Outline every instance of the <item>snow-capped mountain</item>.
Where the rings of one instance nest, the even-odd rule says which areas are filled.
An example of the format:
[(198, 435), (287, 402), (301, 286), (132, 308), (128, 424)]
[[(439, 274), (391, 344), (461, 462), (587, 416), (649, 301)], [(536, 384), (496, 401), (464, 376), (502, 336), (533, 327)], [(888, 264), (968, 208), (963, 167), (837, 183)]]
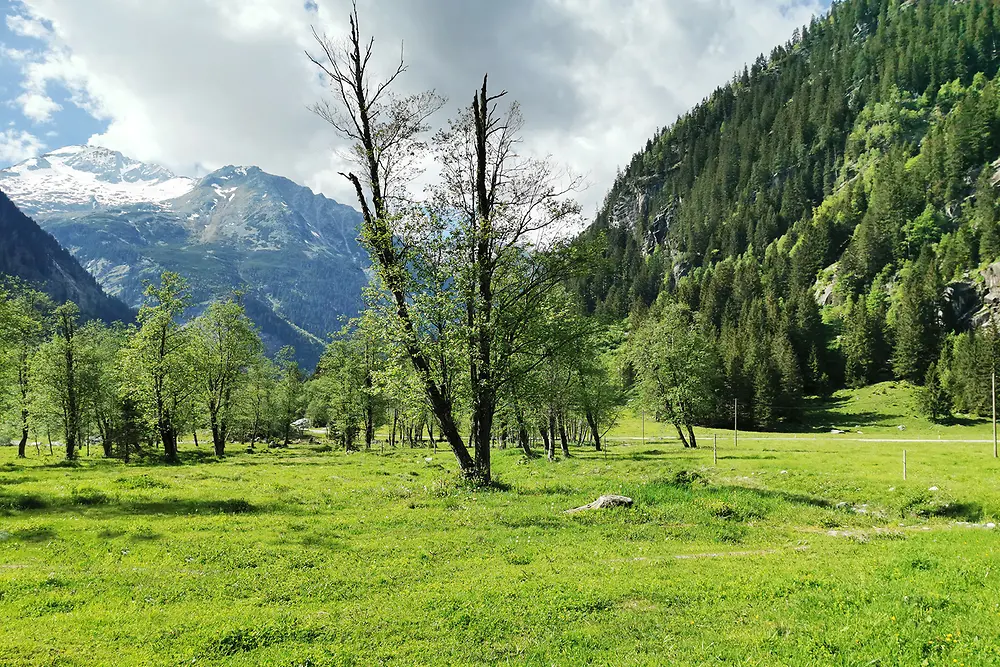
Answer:
[(120, 153), (99, 147), (81, 146), (69, 146), (21, 163), (0, 172), (0, 183), (7, 194), (24, 209), (39, 215), (125, 206), (148, 203), (161, 203), (188, 193), (196, 186), (195, 179), (176, 176), (162, 167), (146, 164), (127, 158)]
[(360, 213), (280, 176), (271, 175), (255, 167), (226, 166), (200, 179), (177, 176), (159, 166), (142, 163), (105, 148), (71, 145), (0, 171), (0, 190), (67, 248), (109, 293), (136, 307), (141, 301), (145, 281), (156, 281), (163, 270), (174, 270), (189, 279), (196, 300), (201, 306), (236, 289), (244, 291), (247, 311), (261, 329), (270, 349), (294, 344), (303, 362), (315, 361), (321, 348), (320, 341), (340, 327), (341, 317), (355, 315), (361, 305), (361, 290), (366, 282), (367, 255), (357, 242)]

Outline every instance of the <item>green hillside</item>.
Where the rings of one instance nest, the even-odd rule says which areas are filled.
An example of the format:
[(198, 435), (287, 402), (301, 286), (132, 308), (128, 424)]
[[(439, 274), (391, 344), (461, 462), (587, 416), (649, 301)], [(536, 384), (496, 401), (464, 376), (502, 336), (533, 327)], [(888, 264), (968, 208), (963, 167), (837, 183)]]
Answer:
[(997, 337), (989, 328), (998, 280), (988, 268), (1000, 255), (995, 162), (1000, 155), (1000, 101), (997, 77), (1000, 6), (987, 0), (904, 2), (893, 0), (850, 0), (836, 4), (767, 58), (761, 57), (697, 107), (649, 140), (618, 178), (585, 239), (606, 238), (606, 261), (575, 286), (589, 310), (607, 318), (638, 317), (660, 298), (687, 304), (713, 339), (724, 362), (728, 393), (740, 399), (746, 422), (765, 428), (797, 418), (802, 397), (896, 378), (941, 388), (941, 410), (982, 411)]

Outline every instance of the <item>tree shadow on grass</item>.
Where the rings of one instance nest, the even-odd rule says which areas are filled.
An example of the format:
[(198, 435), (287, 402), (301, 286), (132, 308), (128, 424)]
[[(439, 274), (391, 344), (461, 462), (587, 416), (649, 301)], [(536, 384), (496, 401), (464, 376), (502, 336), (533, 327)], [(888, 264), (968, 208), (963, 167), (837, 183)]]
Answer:
[(968, 415), (953, 415), (943, 421), (942, 424), (948, 426), (977, 426), (989, 423), (989, 420), (985, 418)]
[(832, 428), (871, 427), (892, 420), (895, 416), (876, 411), (868, 410), (852, 412), (838, 409), (849, 403), (849, 398), (844, 396), (827, 398), (813, 397), (805, 399), (800, 409), (787, 420), (778, 426), (774, 431), (783, 433), (824, 432)]
[[(977, 502), (952, 502), (944, 504), (925, 504), (913, 508), (909, 508), (912, 513), (925, 518), (944, 518), (962, 522), (978, 522), (983, 518), (984, 512), (982, 504)], [(903, 515), (907, 514), (904, 509)]]
[(760, 455), (749, 454), (747, 455), (722, 455), (718, 456), (718, 460), (772, 460), (777, 459), (777, 456), (773, 455), (760, 454)]
[(775, 489), (767, 489), (748, 486), (734, 485), (705, 485), (702, 477), (697, 472), (678, 471), (672, 478), (662, 479), (647, 483), (645, 487), (669, 487), (682, 490), (697, 496), (701, 494), (711, 495), (735, 493), (754, 495), (762, 499), (777, 500), (791, 504), (804, 505), (823, 508), (831, 508), (835, 506), (834, 502), (825, 498), (802, 493), (798, 493)]
[(271, 511), (271, 508), (253, 504), (241, 498), (214, 500), (199, 500), (195, 499), (151, 501), (124, 501), (102, 494), (79, 494), (47, 497), (37, 494), (0, 493), (0, 513), (76, 513), (82, 512), (103, 517), (145, 515), (186, 516), (224, 514), (228, 515), (253, 514)]
[(942, 506), (931, 513), (934, 516), (953, 519), (959, 521), (975, 522), (981, 520), (984, 514), (983, 507), (979, 502), (956, 502)]
[(43, 542), (50, 541), (56, 538), (57, 534), (51, 527), (43, 526), (29, 527), (15, 531), (14, 535), (16, 539), (25, 542)]
[(25, 476), (16, 477), (0, 478), (0, 488), (7, 486), (12, 486), (26, 483), (35, 481), (34, 477)]
[(836, 503), (826, 498), (804, 494), (772, 489), (765, 489), (735, 485), (709, 487), (715, 490), (720, 490), (724, 492), (734, 492), (749, 493), (762, 498), (782, 501), (793, 504), (824, 508), (833, 508)]

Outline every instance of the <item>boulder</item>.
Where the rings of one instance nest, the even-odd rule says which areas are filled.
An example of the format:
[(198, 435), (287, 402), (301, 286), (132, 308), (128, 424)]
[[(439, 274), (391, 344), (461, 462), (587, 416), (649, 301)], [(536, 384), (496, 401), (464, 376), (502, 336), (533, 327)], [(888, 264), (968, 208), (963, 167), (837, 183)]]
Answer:
[(625, 496), (617, 495), (603, 495), (596, 500), (586, 505), (564, 511), (567, 513), (573, 513), (596, 509), (604, 509), (616, 507), (629, 507), (634, 503), (633, 499)]

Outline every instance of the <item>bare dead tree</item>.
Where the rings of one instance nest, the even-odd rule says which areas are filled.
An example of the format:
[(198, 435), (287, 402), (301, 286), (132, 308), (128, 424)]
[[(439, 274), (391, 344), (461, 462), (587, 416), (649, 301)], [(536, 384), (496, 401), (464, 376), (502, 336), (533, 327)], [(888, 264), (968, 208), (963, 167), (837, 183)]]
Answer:
[[(370, 74), (374, 41), (361, 38), (356, 4), (351, 14), (348, 40), (339, 45), (313, 31), (321, 52), (308, 58), (326, 74), (334, 99), (314, 106), (314, 110), (352, 144), (350, 157), (362, 174), (342, 174), (353, 184), (363, 215), (362, 239), (371, 252), (376, 271), (389, 296), (403, 344), (419, 376), (432, 410), (464, 473), (485, 483), (491, 480), (490, 448), (499, 392), (511, 378), (509, 355), (528, 349), (524, 323), (542, 306), (549, 288), (566, 277), (572, 253), (551, 252), (560, 244), (541, 242), (545, 234), (577, 218), (580, 209), (567, 197), (580, 183), (555, 169), (549, 160), (520, 156), (517, 151), (523, 120), (516, 102), (501, 110), (499, 103), (507, 93), (489, 94), (486, 77), (468, 109), (434, 138), (442, 178), (431, 200), (416, 205), (407, 191), (429, 148), (421, 138), (428, 128), (428, 117), (444, 103), (434, 92), (402, 97), (395, 96), (390, 89), (406, 68), (403, 57), (385, 79), (373, 84)], [(455, 358), (444, 349), (459, 327), (466, 350), (464, 387), (471, 398), (473, 457), (459, 432), (454, 395)], [(450, 309), (460, 302), (461, 320)]]
[(552, 287), (566, 279), (575, 265), (566, 246), (553, 241), (579, 214), (579, 206), (568, 196), (580, 186), (580, 180), (556, 169), (551, 160), (522, 156), (518, 151), (524, 119), (516, 102), (501, 110), (500, 102), (508, 93), (489, 94), (486, 76), (470, 108), (435, 138), (443, 181), (436, 194), (437, 207), (443, 211), (458, 211), (461, 221), (458, 246), (461, 257), (456, 272), (463, 281), (472, 408), (472, 437), (480, 476), (488, 476), (493, 423), (501, 392), (515, 377), (513, 360), (519, 353), (552, 348), (538, 343), (538, 328), (530, 326), (539, 316)]
[(343, 174), (354, 186), (363, 217), (362, 239), (371, 252), (376, 270), (392, 298), (407, 352), (419, 375), (436, 418), (464, 473), (474, 475), (475, 464), (461, 436), (453, 411), (453, 398), (436, 382), (431, 362), (421, 348), (407, 296), (407, 272), (405, 252), (393, 233), (392, 222), (399, 212), (397, 207), (405, 196), (406, 168), (415, 162), (416, 154), (423, 146), (420, 137), (427, 128), (427, 118), (444, 104), (440, 97), (432, 93), (399, 98), (390, 95), (390, 86), (406, 69), (402, 56), (393, 73), (380, 83), (372, 84), (369, 71), (374, 45), (373, 37), (363, 44), (360, 32), (356, 3), (350, 17), (350, 29), (347, 42), (340, 45), (312, 30), (321, 52), (318, 56), (306, 53), (310, 60), (325, 73), (337, 102), (323, 102), (313, 109), (352, 144), (353, 162), (363, 171), (360, 177), (353, 172)]

